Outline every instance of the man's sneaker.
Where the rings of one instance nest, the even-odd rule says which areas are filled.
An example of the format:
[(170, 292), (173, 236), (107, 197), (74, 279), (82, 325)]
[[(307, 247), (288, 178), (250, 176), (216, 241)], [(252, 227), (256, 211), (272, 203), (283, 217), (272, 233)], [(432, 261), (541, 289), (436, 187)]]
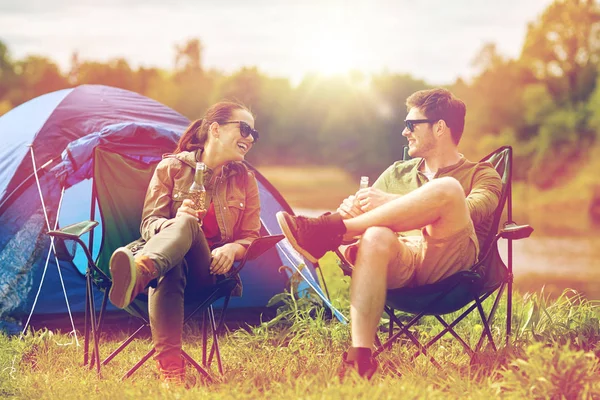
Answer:
[(281, 228), (283, 233), (291, 245), (302, 255), (315, 264), (327, 251), (335, 250), (342, 243), (342, 239), (346, 229), (340, 214), (325, 214), (315, 218), (310, 218), (302, 216), (293, 216), (285, 212), (279, 212), (276, 214), (277, 220)]
[(348, 352), (343, 352), (342, 361), (338, 374), (341, 380), (351, 371), (355, 371), (361, 377), (370, 380), (378, 369), (378, 363), (375, 358), (372, 357), (370, 353), (366, 356), (360, 355), (355, 352), (357, 350), (366, 350), (364, 349), (350, 348)]
[(119, 247), (112, 255), (109, 263), (112, 281), (112, 285), (109, 294), (109, 298), (112, 304), (121, 309), (127, 307), (139, 293), (143, 292), (150, 282), (160, 275), (154, 264), (148, 257), (142, 256), (135, 260), (132, 252), (127, 247)]

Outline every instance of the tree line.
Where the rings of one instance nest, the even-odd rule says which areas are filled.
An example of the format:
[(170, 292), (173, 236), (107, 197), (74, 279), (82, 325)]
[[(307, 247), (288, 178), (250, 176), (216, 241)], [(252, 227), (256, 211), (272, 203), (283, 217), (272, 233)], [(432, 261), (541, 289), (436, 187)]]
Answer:
[[(77, 53), (73, 54), (70, 71), (63, 73), (52, 59), (36, 55), (14, 60), (5, 44), (0, 39), (0, 114), (32, 98), (51, 91), (83, 84), (103, 84), (135, 91), (166, 104), (191, 119), (201, 117), (208, 106), (222, 99), (241, 101), (257, 115), (256, 126), (262, 133), (261, 141), (248, 158), (254, 165), (269, 164), (335, 164), (355, 174), (376, 175), (392, 162), (400, 158), (405, 141), (401, 134), (406, 113), (405, 100), (413, 91), (432, 87), (428, 83), (408, 75), (385, 72), (369, 75), (357, 72), (335, 77), (308, 75), (295, 87), (288, 79), (269, 76), (254, 67), (247, 67), (229, 75), (203, 66), (203, 44), (200, 39), (192, 39), (175, 47), (173, 70), (141, 67), (134, 69), (122, 58), (103, 63), (79, 59)], [(483, 46), (473, 59), (478, 74), (468, 81), (458, 80), (447, 87), (467, 103), (467, 121), (461, 148), (468, 158), (477, 159), (500, 145), (509, 144), (514, 147), (517, 159), (515, 177), (542, 189), (556, 187), (573, 178), (597, 151), (600, 122), (599, 60), (600, 56), (600, 10), (596, 1), (589, 0), (556, 0), (535, 20), (529, 23), (521, 55), (514, 60), (499, 53), (493, 42)]]

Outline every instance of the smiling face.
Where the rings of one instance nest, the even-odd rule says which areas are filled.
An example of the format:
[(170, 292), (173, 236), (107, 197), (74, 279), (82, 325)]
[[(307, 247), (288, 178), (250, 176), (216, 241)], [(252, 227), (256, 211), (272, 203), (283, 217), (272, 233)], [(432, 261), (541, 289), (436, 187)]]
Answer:
[(246, 109), (235, 109), (232, 113), (228, 121), (241, 121), (235, 122), (219, 124), (216, 131), (215, 143), (222, 159), (228, 161), (243, 161), (245, 156), (250, 150), (254, 143), (253, 135), (249, 135), (245, 138), (242, 136), (240, 122), (248, 124), (252, 128), (254, 128), (254, 118)]
[[(407, 138), (409, 148), (408, 152), (411, 157), (422, 157), (426, 158), (436, 146), (436, 139), (434, 135), (432, 123), (427, 122), (415, 123), (414, 128), (412, 133), (406, 126), (401, 134)], [(417, 108), (412, 106), (405, 120), (423, 120), (428, 118)]]

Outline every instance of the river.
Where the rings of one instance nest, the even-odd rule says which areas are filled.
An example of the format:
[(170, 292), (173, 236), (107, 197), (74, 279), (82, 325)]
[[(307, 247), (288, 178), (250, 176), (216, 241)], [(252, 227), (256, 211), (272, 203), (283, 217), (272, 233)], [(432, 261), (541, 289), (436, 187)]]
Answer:
[[(600, 237), (595, 234), (589, 236), (577, 237), (566, 236), (562, 237), (553, 237), (541, 235), (534, 231), (531, 237), (513, 242), (513, 270), (517, 286), (527, 290), (535, 290), (545, 286), (551, 286), (554, 293), (559, 292), (566, 288), (574, 288), (588, 293), (593, 298), (600, 298)], [(301, 215), (314, 216), (320, 215), (326, 210), (296, 209), (296, 213)], [(505, 263), (507, 258), (507, 241), (502, 239), (499, 242), (499, 251)]]

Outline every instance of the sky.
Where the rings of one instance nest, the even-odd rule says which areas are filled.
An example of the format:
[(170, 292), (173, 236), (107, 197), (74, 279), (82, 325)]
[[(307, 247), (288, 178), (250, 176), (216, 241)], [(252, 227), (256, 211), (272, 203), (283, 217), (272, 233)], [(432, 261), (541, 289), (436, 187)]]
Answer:
[(103, 61), (123, 57), (135, 68), (140, 66), (173, 69), (176, 47), (193, 38), (199, 38), (204, 46), (202, 66), (230, 73), (245, 67), (255, 66), (266, 74), (288, 78), (293, 82), (299, 82), (306, 73), (336, 74), (358, 69), (366, 73), (406, 73), (432, 84), (450, 84), (459, 77), (468, 80), (477, 72), (471, 63), (484, 44), (492, 42), (503, 56), (514, 58), (519, 56), (529, 22), (535, 21), (553, 0), (299, 0), (16, 0), (0, 0), (0, 38), (8, 47), (13, 60), (33, 54), (45, 56), (57, 62), (63, 72), (68, 72), (73, 52), (77, 50), (80, 60)]

